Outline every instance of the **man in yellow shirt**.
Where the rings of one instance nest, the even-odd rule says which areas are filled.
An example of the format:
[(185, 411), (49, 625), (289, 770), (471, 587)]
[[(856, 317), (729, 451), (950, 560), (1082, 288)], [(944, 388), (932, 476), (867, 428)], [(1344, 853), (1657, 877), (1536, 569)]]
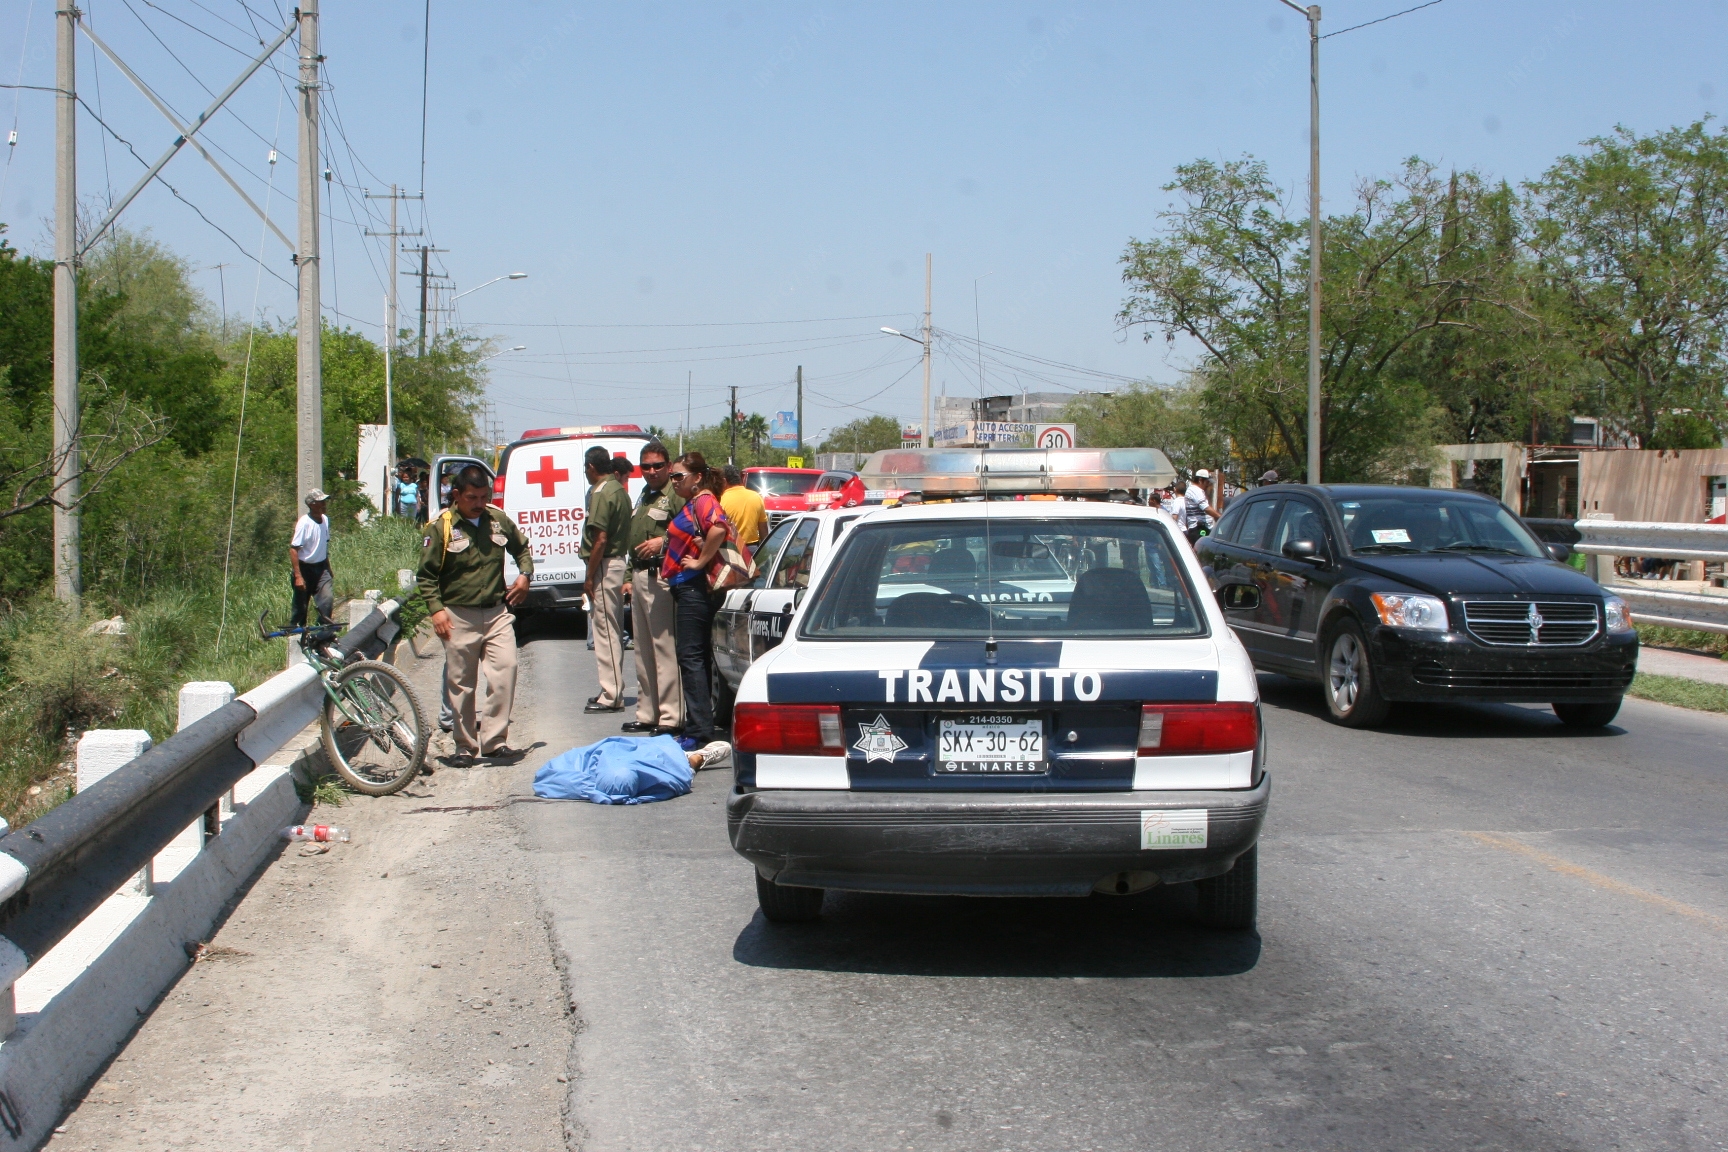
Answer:
[(767, 523), (765, 504), (760, 494), (744, 484), (741, 471), (737, 466), (728, 464), (724, 469), (726, 487), (720, 498), (721, 507), (737, 534), (740, 544), (752, 550), (763, 539)]

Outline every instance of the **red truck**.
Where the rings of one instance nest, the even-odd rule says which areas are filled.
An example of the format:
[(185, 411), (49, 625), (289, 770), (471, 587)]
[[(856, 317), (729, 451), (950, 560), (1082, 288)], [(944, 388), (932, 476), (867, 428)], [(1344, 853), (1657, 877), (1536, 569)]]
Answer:
[(824, 472), (820, 469), (811, 469), (776, 467), (753, 467), (743, 470), (744, 484), (754, 490), (763, 498), (770, 530), (786, 517), (809, 509), (806, 493), (813, 489)]

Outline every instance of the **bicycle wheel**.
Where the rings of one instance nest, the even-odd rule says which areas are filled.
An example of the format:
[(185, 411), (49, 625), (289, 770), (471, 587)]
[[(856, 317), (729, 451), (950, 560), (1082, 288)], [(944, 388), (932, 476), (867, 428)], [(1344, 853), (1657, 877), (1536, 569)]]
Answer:
[(427, 749), (428, 733), (421, 704), (413, 688), (397, 669), (380, 661), (365, 660), (351, 664), (337, 673), (335, 689), (343, 704), (327, 698), (321, 724), (323, 748), (334, 769), (351, 788), (368, 795), (383, 797), (404, 788), (421, 770)]

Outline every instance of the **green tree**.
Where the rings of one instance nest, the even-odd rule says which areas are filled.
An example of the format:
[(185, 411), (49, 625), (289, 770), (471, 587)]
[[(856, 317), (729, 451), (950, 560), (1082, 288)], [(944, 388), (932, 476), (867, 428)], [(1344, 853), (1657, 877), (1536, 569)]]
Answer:
[(1724, 405), (1724, 332), (1728, 322), (1728, 129), (1712, 133), (1703, 121), (1642, 137), (1625, 127), (1588, 141), (1583, 154), (1564, 156), (1528, 189), (1527, 226), (1554, 320), (1580, 358), (1603, 376), (1602, 412), (1646, 448), (1702, 447), (1719, 445), (1728, 426)]
[(833, 429), (817, 450), (823, 452), (852, 452), (867, 453), (901, 447), (901, 425), (892, 417), (878, 415), (863, 417)]
[[(1439, 179), (1431, 166), (1412, 158), (1393, 179), (1360, 182), (1351, 211), (1323, 221), (1322, 450), (1328, 479), (1392, 478), (1424, 464), (1443, 416), (1433, 397), (1422, 340), (1440, 329), (1480, 332), (1517, 314), (1505, 291), (1511, 254), (1463, 253), (1457, 239), (1465, 234), (1449, 213), (1463, 212), (1460, 182)], [(1128, 244), (1123, 277), (1132, 290), (1118, 318), (1172, 341), (1183, 335), (1200, 344), (1201, 410), (1225, 433), (1286, 474), (1299, 473), (1306, 458), (1307, 228), (1290, 214), (1264, 163), (1247, 157), (1221, 164), (1203, 160), (1180, 167), (1166, 190), (1178, 193), (1178, 206), (1162, 214), (1162, 235)], [(1472, 174), (1464, 182), (1474, 198), (1481, 182)]]
[(769, 423), (761, 413), (753, 413), (740, 422), (739, 433), (750, 445), (753, 458), (757, 463), (761, 463), (762, 451), (769, 434)]

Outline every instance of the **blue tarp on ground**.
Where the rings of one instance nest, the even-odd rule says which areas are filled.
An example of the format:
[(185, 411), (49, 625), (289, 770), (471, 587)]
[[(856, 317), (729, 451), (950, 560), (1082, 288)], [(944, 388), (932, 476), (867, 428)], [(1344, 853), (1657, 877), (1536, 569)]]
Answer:
[(670, 799), (690, 792), (693, 775), (685, 754), (673, 737), (664, 735), (646, 739), (613, 737), (563, 753), (543, 765), (534, 775), (534, 794), (540, 798), (585, 800), (601, 804), (635, 804)]

